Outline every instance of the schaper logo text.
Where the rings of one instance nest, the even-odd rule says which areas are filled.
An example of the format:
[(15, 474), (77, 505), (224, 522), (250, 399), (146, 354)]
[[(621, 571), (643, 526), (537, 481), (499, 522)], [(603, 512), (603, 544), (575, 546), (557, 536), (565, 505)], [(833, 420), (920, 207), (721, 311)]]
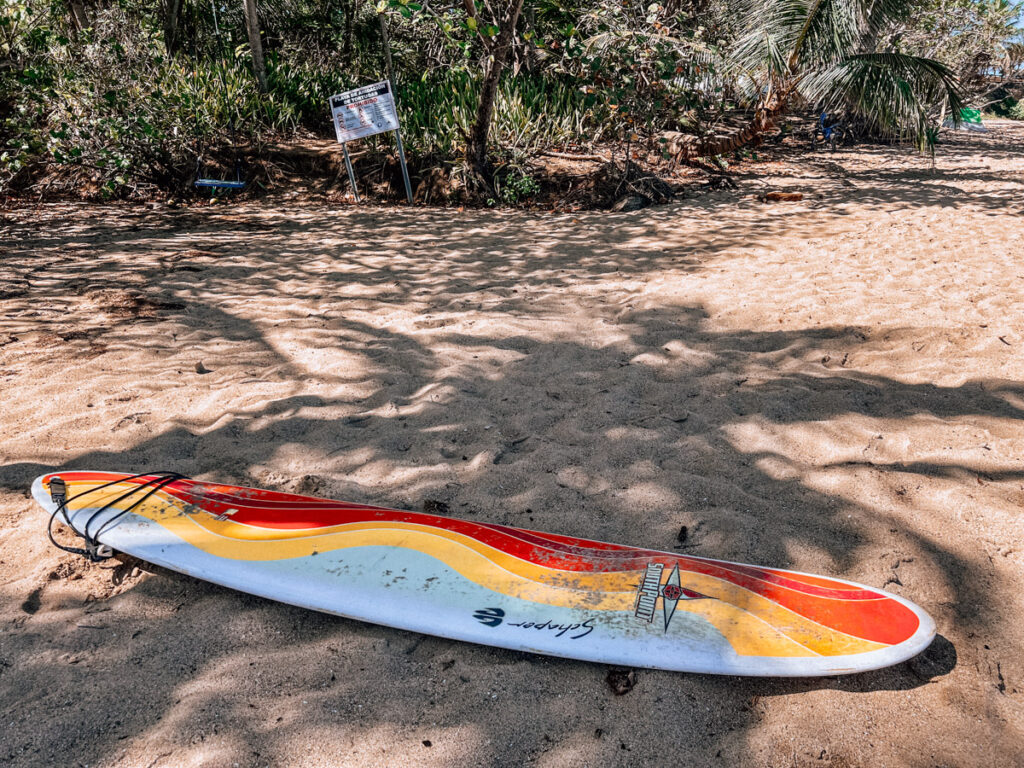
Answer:
[[(506, 622), (506, 626), (554, 632), (556, 637), (561, 637), (569, 633), (575, 633), (568, 635), (569, 639), (579, 639), (591, 633), (595, 628), (595, 619), (589, 618), (583, 621), (565, 624), (554, 623), (549, 620), (537, 622), (530, 621), (520, 622)], [(473, 615), (476, 620), (490, 627), (496, 627), (504, 621), (505, 611), (499, 608), (484, 608), (476, 610)]]
[(674, 566), (667, 579), (662, 583), (664, 565), (660, 563), (650, 563), (646, 568), (644, 577), (638, 590), (634, 616), (648, 623), (653, 621), (656, 611), (658, 598), (662, 599), (662, 610), (664, 618), (664, 629), (667, 630), (678, 603), (682, 599), (699, 599), (707, 596), (680, 586), (678, 563)]

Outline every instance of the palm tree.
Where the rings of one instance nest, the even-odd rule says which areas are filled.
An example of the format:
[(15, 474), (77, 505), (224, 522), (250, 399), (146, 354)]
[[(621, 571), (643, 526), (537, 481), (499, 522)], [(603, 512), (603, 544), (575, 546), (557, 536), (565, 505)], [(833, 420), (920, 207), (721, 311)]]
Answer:
[(667, 150), (683, 159), (728, 153), (750, 143), (771, 129), (774, 121), (798, 97), (831, 110), (845, 108), (880, 130), (914, 137), (922, 146), (929, 134), (930, 112), (943, 103), (957, 120), (964, 101), (955, 76), (939, 61), (879, 48), (883, 31), (912, 14), (916, 0), (748, 0), (742, 10), (744, 31), (728, 56), (737, 90), (745, 96), (754, 113), (746, 126), (730, 135), (704, 138), (677, 133), (664, 134)]

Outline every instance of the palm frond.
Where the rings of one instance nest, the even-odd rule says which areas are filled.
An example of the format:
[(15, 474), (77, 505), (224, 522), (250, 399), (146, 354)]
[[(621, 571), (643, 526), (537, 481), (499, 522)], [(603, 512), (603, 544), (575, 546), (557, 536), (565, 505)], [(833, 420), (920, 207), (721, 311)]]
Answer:
[(864, 31), (874, 37), (891, 25), (905, 21), (914, 13), (921, 10), (921, 0), (870, 0), (870, 2), (864, 2)]
[(857, 114), (875, 126), (891, 133), (910, 136), (922, 142), (929, 124), (929, 109), (945, 101), (955, 121), (964, 105), (963, 95), (955, 77), (946, 66), (935, 60), (893, 52), (859, 54), (850, 56), (831, 66), (814, 71), (801, 80), (799, 90), (808, 101), (834, 109), (842, 107)]
[(741, 12), (747, 23), (746, 32), (740, 35), (733, 53), (736, 60), (745, 68), (766, 67), (771, 74), (787, 76), (798, 70), (831, 62), (855, 49), (863, 34), (871, 0), (750, 0)]

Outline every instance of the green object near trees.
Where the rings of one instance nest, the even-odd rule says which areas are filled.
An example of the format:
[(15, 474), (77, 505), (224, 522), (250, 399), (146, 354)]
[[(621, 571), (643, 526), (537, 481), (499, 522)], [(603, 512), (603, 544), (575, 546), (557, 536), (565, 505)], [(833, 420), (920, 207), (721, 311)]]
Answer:
[(960, 111), (960, 118), (963, 123), (974, 124), (980, 125), (982, 122), (982, 115), (981, 110), (970, 108), (962, 108)]

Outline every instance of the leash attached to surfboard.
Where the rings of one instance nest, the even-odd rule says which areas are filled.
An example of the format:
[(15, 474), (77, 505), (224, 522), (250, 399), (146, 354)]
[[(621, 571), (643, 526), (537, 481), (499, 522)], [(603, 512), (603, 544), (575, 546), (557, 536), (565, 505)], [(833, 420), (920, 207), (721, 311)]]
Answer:
[[(70, 520), (67, 506), (69, 502), (121, 482), (116, 480), (67, 498), (67, 483), (59, 476), (52, 476), (48, 484), (50, 496), (56, 506), (50, 517), (47, 531), (51, 543), (62, 551), (83, 556), (94, 562), (100, 562), (113, 556), (115, 550), (99, 541), (98, 537), (114, 523), (170, 482), (186, 477), (176, 472), (140, 473), (125, 479), (132, 480), (157, 475), (153, 479), (132, 488), (124, 494), (98, 508), (86, 521), (81, 531)], [(73, 533), (85, 542), (84, 548), (64, 545), (57, 541), (53, 533), (53, 523), (58, 514), (62, 515), (64, 522)], [(130, 497), (150, 485), (149, 491), (109, 519), (103, 522), (94, 533), (90, 533), (90, 528), (94, 521), (104, 512)]]

